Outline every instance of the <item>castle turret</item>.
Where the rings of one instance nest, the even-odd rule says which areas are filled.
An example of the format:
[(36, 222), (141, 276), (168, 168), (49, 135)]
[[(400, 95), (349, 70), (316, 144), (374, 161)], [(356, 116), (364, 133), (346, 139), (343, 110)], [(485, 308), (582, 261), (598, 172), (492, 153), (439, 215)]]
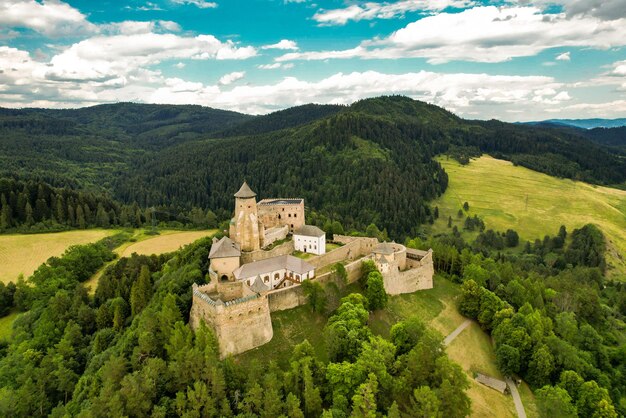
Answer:
[(239, 244), (242, 251), (253, 251), (261, 249), (262, 233), (258, 218), (256, 197), (256, 193), (252, 191), (245, 181), (235, 196), (235, 215), (231, 222), (230, 229), (230, 236), (232, 240)]

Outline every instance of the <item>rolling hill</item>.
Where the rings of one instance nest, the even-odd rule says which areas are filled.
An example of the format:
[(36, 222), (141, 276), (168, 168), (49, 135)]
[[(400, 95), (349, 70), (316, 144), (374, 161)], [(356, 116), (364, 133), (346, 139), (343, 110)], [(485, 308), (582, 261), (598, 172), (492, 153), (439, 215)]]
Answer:
[(626, 191), (590, 185), (585, 183), (551, 177), (522, 167), (517, 167), (506, 161), (483, 156), (464, 166), (444, 157), (439, 159), (449, 176), (449, 186), (445, 193), (432, 204), (439, 207), (440, 218), (433, 226), (434, 233), (450, 231), (446, 225), (449, 216), (461, 230), (464, 218), (459, 219), (456, 214), (465, 201), (469, 203), (469, 216), (477, 215), (485, 220), (486, 227), (502, 231), (511, 228), (520, 233), (520, 239), (533, 241), (556, 233), (560, 225), (565, 225), (570, 232), (589, 223), (596, 224), (602, 231), (608, 244), (608, 274), (626, 281), (626, 210)]
[(626, 181), (626, 158), (619, 150), (591, 142), (574, 130), (510, 124), (501, 122), (464, 120), (441, 108), (404, 97), (393, 96), (363, 100), (346, 107), (305, 105), (257, 117), (196, 106), (148, 105), (125, 103), (72, 110), (29, 109), (0, 111), (0, 176), (40, 180), (58, 187), (68, 186), (108, 194), (122, 203), (136, 203), (143, 207), (157, 206), (175, 214), (195, 207), (210, 208), (223, 218), (232, 210), (232, 194), (244, 177), (263, 195), (303, 196), (310, 207), (311, 223), (321, 225), (337, 219), (346, 227), (362, 230), (373, 223), (397, 239), (416, 234), (418, 224), (430, 221), (433, 215), (429, 203), (447, 188), (447, 175), (433, 157), (451, 150), (472, 155), (486, 153), (550, 175), (606, 185), (624, 185)]

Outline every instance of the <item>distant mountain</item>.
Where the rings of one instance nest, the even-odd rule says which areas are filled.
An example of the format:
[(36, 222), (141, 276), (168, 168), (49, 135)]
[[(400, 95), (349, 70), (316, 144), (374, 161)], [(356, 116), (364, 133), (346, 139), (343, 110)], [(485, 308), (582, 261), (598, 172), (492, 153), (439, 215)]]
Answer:
[(591, 119), (551, 119), (543, 121), (531, 122), (527, 122), (527, 124), (539, 125), (543, 124), (560, 125), (570, 126), (584, 129), (603, 128), (610, 128), (626, 126), (626, 118), (610, 119), (593, 118)]
[[(151, 105), (124, 103), (71, 110), (27, 109), (0, 109), (0, 177), (42, 181), (54, 186), (103, 192), (123, 203), (162, 207), (175, 214), (193, 207), (210, 208), (224, 218), (232, 209), (232, 195), (245, 177), (261, 196), (300, 196), (306, 198), (310, 223), (321, 225), (337, 219), (346, 227), (362, 230), (373, 223), (397, 240), (417, 233), (420, 224), (434, 219), (429, 202), (447, 189), (447, 174), (432, 157), (442, 153), (466, 157), (486, 153), (546, 174), (600, 184), (621, 185), (626, 184), (626, 160), (621, 150), (592, 142), (589, 136), (597, 133), (553, 124), (536, 126), (492, 121), (465, 120), (439, 107), (400, 96), (386, 96), (359, 101), (349, 106), (304, 105), (262, 116), (254, 116), (197, 106)], [(604, 138), (620, 135), (612, 131), (596, 134)]]

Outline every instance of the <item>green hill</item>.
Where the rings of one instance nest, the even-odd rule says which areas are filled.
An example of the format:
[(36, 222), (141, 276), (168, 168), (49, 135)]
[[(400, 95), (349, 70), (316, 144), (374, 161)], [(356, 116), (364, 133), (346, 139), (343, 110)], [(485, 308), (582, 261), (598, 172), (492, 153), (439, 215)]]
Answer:
[(533, 241), (556, 233), (561, 225), (565, 225), (569, 231), (589, 223), (597, 224), (605, 235), (608, 245), (609, 274), (619, 276), (626, 280), (626, 215), (626, 191), (591, 185), (585, 183), (551, 177), (522, 167), (517, 167), (509, 162), (484, 156), (462, 166), (455, 161), (442, 157), (438, 158), (449, 176), (448, 190), (432, 204), (439, 207), (440, 218), (433, 227), (434, 232), (447, 232), (447, 217), (452, 216), (453, 224), (462, 229), (464, 218), (458, 218), (457, 213), (465, 201), (469, 203), (469, 215), (477, 215), (485, 220), (486, 227), (502, 231), (511, 228), (519, 232), (521, 239)]
[(337, 220), (347, 229), (364, 230), (372, 223), (396, 240), (415, 235), (420, 225), (433, 219), (429, 202), (444, 192), (447, 186), (447, 176), (433, 156), (448, 152), (464, 157), (486, 153), (547, 174), (599, 184), (622, 185), (626, 183), (626, 159), (618, 150), (593, 143), (573, 130), (509, 124), (501, 122), (464, 120), (439, 107), (399, 96), (361, 100), (348, 107), (305, 105), (257, 117), (197, 106), (143, 105), (124, 103), (72, 110), (25, 109), (21, 110), (0, 109), (0, 177), (41, 180), (54, 186), (87, 189), (107, 194), (122, 203), (147, 207), (156, 206), (170, 213), (188, 212), (193, 207), (212, 210), (223, 219), (232, 209), (232, 193), (245, 177), (262, 195), (304, 196), (310, 209), (310, 222), (322, 226)]

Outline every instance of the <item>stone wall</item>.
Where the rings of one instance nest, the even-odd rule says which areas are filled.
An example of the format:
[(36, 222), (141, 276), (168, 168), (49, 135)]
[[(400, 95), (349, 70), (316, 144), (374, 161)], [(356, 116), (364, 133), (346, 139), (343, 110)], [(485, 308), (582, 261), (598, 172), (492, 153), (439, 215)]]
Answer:
[(278, 256), (287, 255), (291, 254), (294, 250), (294, 246), (293, 241), (288, 241), (268, 251), (261, 250), (250, 252), (242, 252), (241, 257), (241, 265), (261, 260)]
[(255, 294), (224, 303), (220, 300), (216, 301), (208, 297), (205, 291), (213, 289), (202, 287), (203, 293), (194, 283), (192, 306), (190, 314), (190, 324), (193, 330), (198, 328), (201, 322), (205, 322), (214, 332), (219, 344), (220, 357), (224, 358), (230, 355), (236, 355), (262, 345), (270, 341), (273, 335), (270, 312), (267, 295), (259, 295)]
[(277, 241), (282, 240), (286, 238), (289, 232), (289, 227), (285, 225), (281, 227), (275, 227), (268, 229), (264, 230), (263, 247), (268, 246)]
[[(337, 263), (344, 260), (353, 261), (371, 253), (374, 247), (379, 244), (377, 238), (357, 237), (353, 237), (335, 236), (334, 241), (344, 244), (343, 246), (335, 249), (323, 255), (306, 260), (311, 264), (317, 268)], [(336, 238), (340, 237), (340, 241)]]
[(432, 250), (429, 250), (427, 254), (420, 261), (410, 260), (413, 267), (405, 271), (393, 270), (383, 276), (385, 291), (390, 295), (395, 295), (407, 293), (412, 293), (419, 290), (429, 289), (433, 288), (433, 279), (434, 271), (432, 259)]
[[(269, 308), (271, 312), (286, 310), (291, 309), (306, 304), (307, 300), (302, 289), (301, 285), (297, 285), (281, 289), (275, 290), (267, 294), (269, 304)], [(345, 266), (348, 275), (347, 282), (352, 283), (360, 278), (362, 271), (362, 263), (363, 259), (359, 259)], [(333, 273), (329, 272), (312, 279), (322, 284), (325, 284), (335, 280)]]

